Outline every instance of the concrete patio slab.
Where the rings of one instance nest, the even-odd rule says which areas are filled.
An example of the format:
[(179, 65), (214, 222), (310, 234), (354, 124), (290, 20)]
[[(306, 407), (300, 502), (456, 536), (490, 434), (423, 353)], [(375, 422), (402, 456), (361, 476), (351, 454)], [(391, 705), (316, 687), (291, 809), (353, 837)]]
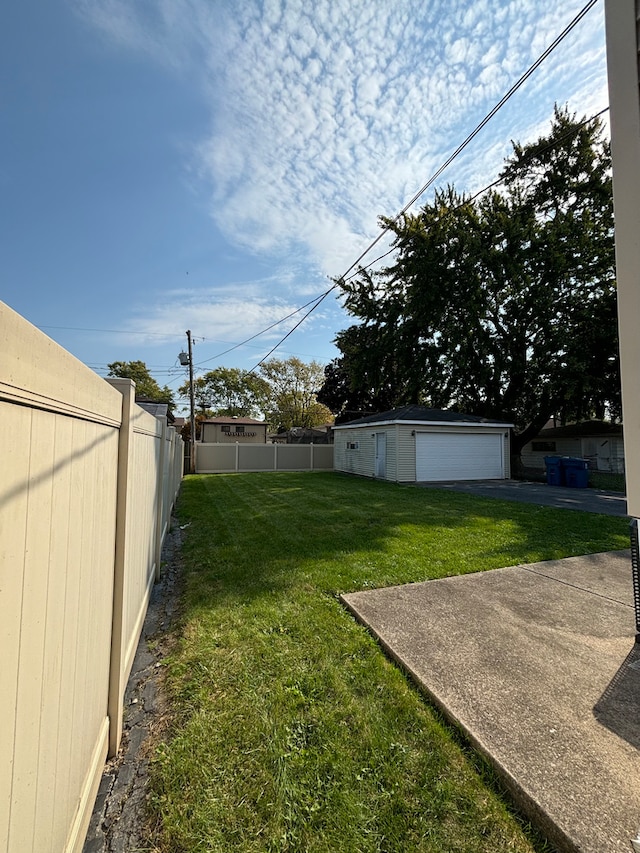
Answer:
[(640, 646), (635, 644), (633, 597), (629, 551), (559, 560), (346, 595), (342, 599), (453, 722), (461, 727), (475, 746), (492, 762), (522, 809), (559, 850), (586, 853), (628, 853), (640, 827)]

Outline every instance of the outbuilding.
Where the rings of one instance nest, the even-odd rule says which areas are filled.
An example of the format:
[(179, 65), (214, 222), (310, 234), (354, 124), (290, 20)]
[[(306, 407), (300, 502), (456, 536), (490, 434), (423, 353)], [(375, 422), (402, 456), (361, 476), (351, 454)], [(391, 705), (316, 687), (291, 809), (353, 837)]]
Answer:
[(267, 438), (267, 422), (245, 417), (229, 417), (219, 416), (206, 419), (201, 422), (201, 442), (206, 443), (219, 443), (266, 444)]
[(417, 405), (409, 405), (404, 407), (334, 426), (334, 470), (398, 482), (432, 482), (452, 480), (496, 479), (508, 479), (510, 475), (510, 430), (513, 424), (445, 410), (432, 409)]

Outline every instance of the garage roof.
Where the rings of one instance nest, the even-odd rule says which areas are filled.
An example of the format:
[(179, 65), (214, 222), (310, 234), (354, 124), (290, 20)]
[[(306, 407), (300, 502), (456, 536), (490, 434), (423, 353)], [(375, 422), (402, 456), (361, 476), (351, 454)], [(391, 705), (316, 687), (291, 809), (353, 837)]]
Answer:
[(542, 429), (536, 439), (559, 438), (590, 437), (617, 436), (622, 436), (623, 432), (622, 424), (615, 424), (608, 422), (594, 420), (557, 427)]
[(508, 428), (514, 426), (512, 423), (504, 422), (472, 415), (411, 404), (403, 407), (376, 414), (371, 415), (352, 421), (334, 426), (334, 430), (371, 425), (387, 425), (397, 423), (408, 423), (418, 425), (440, 425), (448, 423), (455, 424), (459, 426), (475, 426), (482, 425)]
[(202, 423), (207, 424), (227, 424), (238, 425), (236, 424), (245, 425), (265, 425), (266, 422), (247, 417), (227, 416), (218, 416), (209, 418), (203, 420)]

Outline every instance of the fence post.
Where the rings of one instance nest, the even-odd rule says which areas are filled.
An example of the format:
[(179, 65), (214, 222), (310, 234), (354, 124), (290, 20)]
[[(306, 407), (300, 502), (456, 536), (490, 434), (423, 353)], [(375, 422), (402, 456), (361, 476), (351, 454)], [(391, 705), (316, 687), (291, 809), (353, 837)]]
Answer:
[(314, 469), (314, 445), (312, 440), (310, 443), (310, 470), (313, 471)]
[(174, 456), (173, 456), (175, 468), (173, 474), (173, 484), (172, 503), (174, 505), (180, 488), (184, 472), (184, 466), (183, 462), (184, 456), (184, 443), (180, 435), (176, 431), (174, 446)]
[(273, 445), (274, 451), (274, 471), (278, 471), (278, 443), (274, 441)]
[(166, 448), (167, 436), (167, 426), (166, 419), (163, 418), (161, 422), (160, 447), (159, 460), (157, 474), (156, 505), (155, 557), (155, 578), (156, 582), (160, 580), (161, 574), (161, 556), (164, 527), (164, 473), (167, 462)]
[(237, 474), (239, 470), (239, 442), (235, 441), (235, 470)]
[(174, 429), (171, 434), (170, 467), (170, 504), (167, 521), (167, 529), (169, 532), (172, 528), (172, 511), (174, 507), (182, 476), (183, 469), (182, 465), (178, 470), (177, 462), (182, 452), (183, 455), (183, 445), (182, 440), (178, 432)]
[(630, 523), (631, 556), (632, 570), (632, 579), (634, 598), (634, 603), (636, 627), (636, 643), (640, 643), (640, 544), (638, 519), (633, 518)]
[(132, 442), (132, 410), (135, 403), (135, 383), (130, 379), (109, 378), (106, 380), (122, 394), (122, 420), (119, 437), (116, 520), (114, 572), (113, 591), (113, 610), (108, 705), (109, 727), (109, 757), (113, 757), (118, 751), (123, 729), (123, 699), (125, 686), (122, 667), (123, 649), (126, 641), (124, 635), (124, 600), (127, 512), (129, 488), (130, 455)]

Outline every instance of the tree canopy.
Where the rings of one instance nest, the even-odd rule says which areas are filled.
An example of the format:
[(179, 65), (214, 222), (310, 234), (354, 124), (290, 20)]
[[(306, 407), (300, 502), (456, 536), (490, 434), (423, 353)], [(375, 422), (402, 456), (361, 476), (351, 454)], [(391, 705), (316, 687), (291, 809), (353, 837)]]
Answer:
[(118, 361), (108, 364), (108, 375), (113, 377), (126, 378), (133, 380), (136, 386), (135, 392), (137, 397), (145, 397), (155, 402), (165, 403), (169, 404), (169, 411), (173, 411), (175, 404), (172, 390), (167, 386), (161, 387), (157, 381), (152, 377), (145, 362), (138, 360), (136, 361)]
[(304, 362), (294, 356), (287, 359), (273, 358), (261, 365), (260, 372), (270, 389), (266, 405), (266, 419), (279, 431), (285, 431), (295, 427), (313, 428), (333, 421), (333, 416), (330, 410), (317, 400), (317, 393), (323, 381), (323, 367), (317, 361)]
[(347, 311), (360, 321), (337, 334), (336, 341), (342, 356), (327, 367), (319, 399), (344, 418), (414, 402), (512, 421), (517, 426), (513, 446), (515, 454), (554, 414), (564, 422), (592, 417), (619, 417), (620, 401), (610, 155), (599, 121), (583, 122), (556, 107), (550, 133), (530, 145), (515, 144), (501, 175), (503, 186), (475, 199), (459, 194), (452, 186), (439, 191), (418, 213), (383, 222), (394, 235), (395, 261), (379, 272), (360, 271), (354, 279), (341, 283)]
[[(261, 377), (242, 369), (221, 367), (210, 371), (194, 380), (194, 393), (196, 408), (203, 413), (208, 412), (212, 415), (236, 417), (260, 417), (269, 393), (269, 387)], [(189, 382), (178, 388), (182, 397), (189, 397)]]
[[(235, 368), (217, 368), (194, 380), (194, 394), (197, 409), (203, 414), (210, 416), (264, 417), (274, 430), (283, 431), (295, 427), (314, 427), (334, 420), (331, 411), (317, 401), (316, 394), (323, 381), (323, 367), (315, 361), (307, 363), (295, 357), (284, 359), (272, 359), (262, 364), (258, 374)], [(189, 396), (189, 383), (184, 383), (178, 391), (185, 398)]]

